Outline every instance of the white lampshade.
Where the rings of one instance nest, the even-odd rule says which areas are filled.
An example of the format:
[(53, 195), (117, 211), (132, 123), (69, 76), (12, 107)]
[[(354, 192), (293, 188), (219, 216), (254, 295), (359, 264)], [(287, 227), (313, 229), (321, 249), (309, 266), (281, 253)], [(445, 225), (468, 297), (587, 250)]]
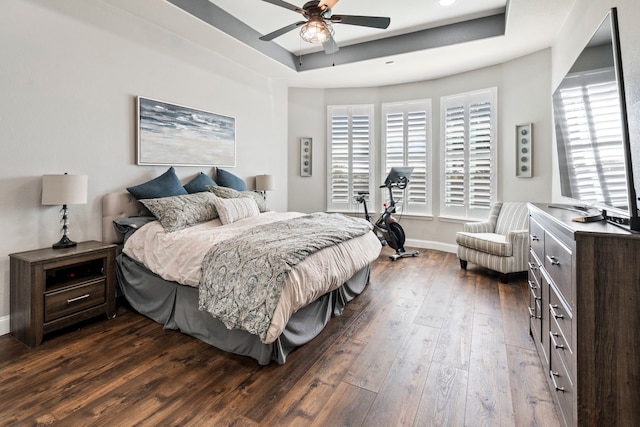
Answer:
[(265, 175), (257, 175), (256, 178), (256, 190), (259, 191), (273, 191), (274, 189), (274, 180), (272, 175), (268, 175), (264, 174)]
[(83, 204), (87, 203), (87, 186), (88, 180), (86, 175), (73, 175), (66, 174), (62, 175), (43, 175), (42, 186), (42, 205), (56, 205), (79, 204)]

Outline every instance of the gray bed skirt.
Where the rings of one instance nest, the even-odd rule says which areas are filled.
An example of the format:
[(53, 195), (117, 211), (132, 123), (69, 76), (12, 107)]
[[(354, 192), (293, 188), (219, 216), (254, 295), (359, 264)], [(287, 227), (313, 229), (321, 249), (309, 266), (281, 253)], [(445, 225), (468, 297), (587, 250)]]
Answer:
[(263, 344), (258, 337), (242, 330), (228, 330), (223, 323), (206, 312), (198, 309), (198, 289), (164, 280), (124, 254), (117, 256), (117, 273), (119, 289), (133, 309), (163, 325), (167, 329), (175, 329), (199, 339), (222, 350), (254, 358), (262, 365), (266, 365), (273, 361), (284, 365), (288, 354), (296, 348), (310, 341), (320, 333), (331, 317), (340, 315), (347, 303), (363, 291), (369, 282), (370, 266), (368, 265), (337, 289), (324, 295), (312, 303), (293, 314), (282, 334), (271, 344)]

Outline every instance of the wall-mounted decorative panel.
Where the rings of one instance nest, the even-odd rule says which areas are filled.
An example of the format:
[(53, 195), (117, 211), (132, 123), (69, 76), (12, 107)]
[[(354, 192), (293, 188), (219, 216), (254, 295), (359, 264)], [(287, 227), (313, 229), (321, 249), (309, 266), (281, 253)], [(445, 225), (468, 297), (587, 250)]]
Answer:
[(300, 140), (300, 175), (304, 177), (312, 176), (312, 138), (306, 137), (302, 137)]
[(522, 124), (516, 125), (516, 176), (525, 178), (532, 177), (533, 157), (533, 137), (532, 133), (533, 127), (531, 123)]

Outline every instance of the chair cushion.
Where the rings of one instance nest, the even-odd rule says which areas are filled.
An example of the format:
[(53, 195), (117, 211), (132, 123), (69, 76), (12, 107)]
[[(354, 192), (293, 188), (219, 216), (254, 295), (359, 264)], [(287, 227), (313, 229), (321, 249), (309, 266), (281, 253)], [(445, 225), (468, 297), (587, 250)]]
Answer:
[(458, 232), (456, 235), (456, 241), (459, 245), (482, 252), (499, 256), (508, 257), (513, 255), (513, 248), (511, 242), (508, 241), (506, 236), (494, 233), (478, 233)]

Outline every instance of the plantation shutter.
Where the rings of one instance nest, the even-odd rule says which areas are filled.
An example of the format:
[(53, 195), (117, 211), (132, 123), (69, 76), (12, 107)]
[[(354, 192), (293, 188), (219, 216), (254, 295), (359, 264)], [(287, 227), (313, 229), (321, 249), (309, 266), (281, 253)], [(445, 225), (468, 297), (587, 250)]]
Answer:
[(628, 204), (626, 185), (625, 158), (622, 140), (622, 130), (619, 97), (613, 68), (583, 73), (577, 73), (567, 78), (556, 94), (555, 114), (564, 116), (564, 120), (558, 121), (567, 125), (562, 130), (565, 140), (570, 142), (565, 146), (569, 167), (576, 171), (570, 184), (574, 197), (589, 204), (604, 201), (607, 205), (626, 208)]
[(364, 106), (328, 106), (328, 133), (330, 137), (328, 145), (329, 172), (328, 177), (327, 211), (348, 211), (352, 209), (355, 197), (359, 191), (370, 191), (371, 180), (372, 126), (373, 106), (368, 105)]
[(445, 216), (468, 218), (483, 218), (495, 200), (496, 188), (495, 170), (496, 160), (496, 88), (442, 98), (442, 167), (444, 175), (441, 185), (441, 194), (442, 200), (441, 213)]
[[(384, 136), (384, 165), (385, 177), (393, 167), (409, 166), (414, 168), (410, 178), (410, 182), (405, 191), (397, 190), (393, 193), (395, 201), (402, 200), (402, 213), (423, 215), (431, 213), (430, 180), (429, 170), (427, 165), (431, 155), (430, 102), (429, 100), (401, 103), (383, 104)], [(383, 200), (388, 201), (388, 192), (385, 188)]]

